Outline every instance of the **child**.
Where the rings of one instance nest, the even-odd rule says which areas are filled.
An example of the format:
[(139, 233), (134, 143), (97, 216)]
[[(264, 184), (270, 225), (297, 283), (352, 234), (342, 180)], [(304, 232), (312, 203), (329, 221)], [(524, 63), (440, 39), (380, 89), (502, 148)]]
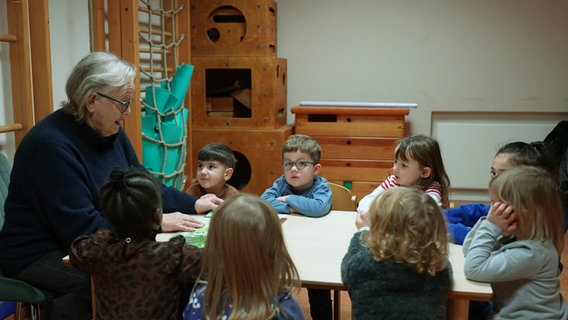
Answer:
[(201, 249), (186, 244), (183, 236), (175, 237), (167, 242), (156, 242), (155, 237), (160, 228), (162, 217), (162, 202), (160, 186), (150, 173), (133, 168), (127, 170), (115, 168), (100, 189), (100, 208), (112, 225), (112, 229), (101, 230), (89, 236), (80, 236), (72, 243), (69, 255), (71, 264), (83, 271), (90, 272), (94, 278), (98, 319), (179, 319), (181, 312), (180, 302), (184, 299), (183, 292), (188, 291), (190, 283), (198, 277), (200, 270)]
[[(282, 147), (282, 165), (285, 173), (275, 181), (272, 187), (268, 188), (260, 197), (272, 205), (278, 213), (298, 213), (313, 217), (320, 217), (326, 214), (331, 210), (332, 196), (327, 180), (318, 176), (321, 166), (319, 162), (321, 155), (321, 147), (315, 139), (306, 135), (296, 134), (289, 137)], [(313, 320), (326, 320), (332, 318), (331, 290), (325, 289), (318, 289), (308, 288), (308, 297), (310, 304), (310, 310)]]
[(316, 217), (320, 217), (326, 214), (331, 210), (332, 196), (328, 183), (326, 179), (318, 176), (321, 166), (319, 162), (321, 155), (321, 148), (316, 140), (306, 135), (296, 134), (289, 137), (282, 147), (282, 165), (285, 173), (277, 179), (271, 187), (265, 190), (261, 197), (272, 205), (278, 213), (299, 213), (307, 216)]
[(305, 319), (301, 308), (289, 290), (299, 285), (299, 277), (295, 266), (285, 246), (280, 219), (272, 207), (255, 195), (241, 193), (230, 198), (217, 208), (210, 221), (209, 230), (204, 250), (202, 271), (183, 313), (184, 320), (206, 319), (244, 319), (248, 320), (283, 319)]
[(238, 193), (237, 189), (227, 183), (233, 175), (237, 161), (231, 149), (222, 143), (210, 143), (201, 148), (198, 154), (198, 160), (196, 176), (197, 182), (193, 184), (188, 188), (187, 193), (194, 196), (201, 197), (207, 194), (213, 194), (224, 200)]
[(341, 265), (341, 276), (351, 295), (353, 319), (446, 319), (447, 294), (451, 285), (451, 267), (448, 260), (449, 250), (446, 225), (437, 202), (416, 187), (400, 187), (385, 190), (374, 200), (368, 213), (358, 214), (356, 220), (356, 226), (360, 231), (355, 233), (351, 240), (350, 245)]
[(529, 166), (517, 166), (500, 173), (489, 182), (489, 193), (491, 200), (491, 207), (486, 218), (479, 220), (465, 239), (463, 249), (465, 254), (464, 273), (470, 279), (477, 281), (491, 282), (493, 293), (493, 312), (498, 319), (566, 319), (568, 315), (565, 301), (560, 292), (558, 263), (562, 247), (563, 230), (562, 225), (562, 209), (555, 179), (545, 169)]
[(358, 212), (363, 213), (368, 211), (372, 201), (379, 194), (387, 189), (398, 186), (419, 186), (424, 192), (432, 197), (440, 207), (444, 208), (448, 206), (449, 202), (449, 193), (450, 181), (444, 167), (438, 142), (434, 139), (424, 135), (415, 135), (401, 139), (399, 143), (395, 149), (394, 156), (395, 161), (393, 167), (394, 174), (390, 176), (377, 188), (370, 194), (362, 198), (358, 206)]
[[(548, 148), (541, 142), (536, 142), (528, 143), (517, 141), (505, 145), (498, 149), (492, 164), (490, 173), (490, 177), (494, 177), (504, 171), (515, 166), (522, 165), (526, 165), (540, 167), (546, 169), (552, 176), (556, 176), (556, 166), (553, 159), (550, 154)], [(489, 211), (490, 205), (481, 203), (472, 203), (453, 208), (443, 210), (448, 222), (448, 225), (454, 242), (461, 245), (465, 237), (472, 227), (482, 216), (486, 216)]]

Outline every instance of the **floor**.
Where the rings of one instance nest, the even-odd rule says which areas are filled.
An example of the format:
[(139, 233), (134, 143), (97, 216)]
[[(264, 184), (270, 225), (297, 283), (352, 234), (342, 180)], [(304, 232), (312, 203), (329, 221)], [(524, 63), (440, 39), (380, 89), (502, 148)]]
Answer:
[[(348, 291), (342, 291), (340, 301), (341, 302), (340, 309), (340, 320), (351, 320), (351, 301), (348, 295)], [(295, 297), (302, 307), (305, 316), (305, 320), (310, 320), (312, 319), (310, 315), (309, 309), (309, 305), (307, 293), (307, 289), (303, 288), (295, 295)]]

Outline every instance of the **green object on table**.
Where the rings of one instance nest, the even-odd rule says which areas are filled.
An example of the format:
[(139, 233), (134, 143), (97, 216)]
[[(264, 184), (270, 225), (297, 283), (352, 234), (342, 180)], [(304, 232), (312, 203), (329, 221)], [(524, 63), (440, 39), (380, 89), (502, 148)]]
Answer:
[(205, 226), (201, 228), (194, 231), (186, 232), (179, 232), (173, 235), (172, 237), (179, 236), (177, 235), (182, 235), (186, 239), (186, 243), (193, 245), (197, 247), (202, 248), (205, 246), (206, 239), (208, 231), (208, 226)]

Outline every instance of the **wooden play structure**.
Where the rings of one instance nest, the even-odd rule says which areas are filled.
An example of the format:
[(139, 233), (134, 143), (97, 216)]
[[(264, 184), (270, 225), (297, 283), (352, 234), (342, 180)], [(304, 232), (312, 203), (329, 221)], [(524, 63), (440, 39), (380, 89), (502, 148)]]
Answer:
[(217, 141), (228, 145), (235, 153), (238, 161), (234, 176), (230, 182), (242, 191), (260, 195), (267, 188), (282, 174), (280, 147), (293, 131), (293, 126), (287, 124), (287, 60), (277, 57), (276, 43), (277, 3), (273, 0), (247, 1), (229, 0), (191, 0), (191, 26), (192, 64), (196, 67), (191, 87), (192, 137), (192, 157), (196, 160), (199, 149), (209, 142)]

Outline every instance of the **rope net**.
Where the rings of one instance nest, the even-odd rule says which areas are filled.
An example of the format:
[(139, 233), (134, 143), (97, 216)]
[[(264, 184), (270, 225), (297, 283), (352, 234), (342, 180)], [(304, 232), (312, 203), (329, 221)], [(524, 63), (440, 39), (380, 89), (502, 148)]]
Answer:
[(179, 64), (179, 46), (186, 36), (178, 32), (176, 19), (182, 10), (190, 10), (182, 5), (176, 5), (176, 1), (172, 0), (155, 1), (139, 0), (139, 7), (140, 73), (141, 86), (145, 88), (142, 99), (142, 141), (143, 165), (160, 181), (167, 185), (182, 190), (186, 179), (184, 172), (186, 153), (187, 125), (189, 111), (183, 104), (190, 82), (193, 71), (193, 66), (186, 64)]

